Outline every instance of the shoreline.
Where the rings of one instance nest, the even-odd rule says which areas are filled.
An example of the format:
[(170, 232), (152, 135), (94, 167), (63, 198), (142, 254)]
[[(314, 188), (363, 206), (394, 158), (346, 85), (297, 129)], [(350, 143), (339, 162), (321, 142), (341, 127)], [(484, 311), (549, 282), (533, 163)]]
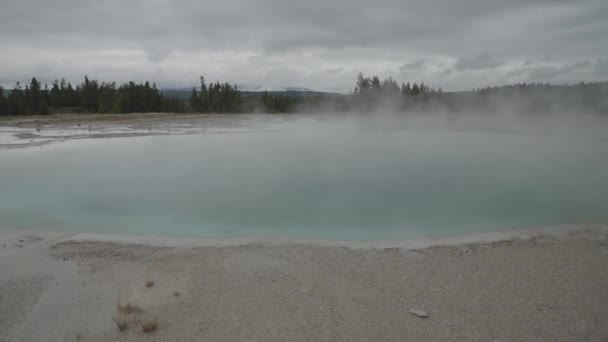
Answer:
[(579, 233), (586, 233), (599, 235), (608, 234), (608, 224), (600, 223), (567, 224), (521, 228), (475, 233), (471, 233), (434, 237), (397, 239), (359, 240), (317, 239), (283, 236), (276, 237), (262, 236), (252, 236), (221, 238), (211, 238), (191, 236), (182, 236), (155, 234), (104, 233), (90, 232), (66, 232), (0, 227), (0, 240), (9, 236), (35, 236), (44, 239), (51, 239), (61, 242), (71, 241), (84, 242), (101, 242), (116, 243), (126, 245), (143, 245), (151, 247), (187, 248), (206, 247), (238, 247), (246, 245), (274, 246), (289, 245), (298, 245), (320, 247), (334, 247), (358, 249), (372, 249), (395, 248), (410, 250), (417, 250), (440, 246), (456, 246), (474, 244), (488, 244), (513, 240), (528, 240), (544, 236), (557, 238)]
[(159, 122), (176, 122), (188, 120), (210, 118), (221, 116), (234, 116), (239, 114), (215, 114), (193, 113), (139, 113), (117, 114), (87, 114), (65, 113), (63, 114), (37, 115), (24, 115), (0, 116), (0, 127), (29, 128), (43, 127), (44, 126), (53, 128), (70, 127), (93, 124), (106, 125), (112, 125), (146, 123), (153, 124)]
[[(288, 239), (201, 239), (149, 236), (130, 236), (81, 233), (76, 234), (0, 228), (0, 341), (181, 341), (204, 340), (231, 341), (423, 341), (605, 341), (608, 334), (608, 230), (606, 225), (563, 225), (447, 238), (389, 241), (343, 241)], [(144, 332), (141, 326), (146, 322), (157, 322), (157, 331)], [(429, 318), (422, 318), (411, 312), (427, 314)], [(128, 303), (133, 309), (124, 309)]]
[(208, 129), (215, 130), (234, 127), (242, 124), (249, 125), (256, 115), (216, 114), (183, 114), (161, 113), (136, 113), (132, 114), (59, 114), (44, 116), (14, 116), (0, 117), (0, 150), (20, 149), (34, 147), (46, 146), (52, 144), (76, 140), (89, 139), (128, 138), (170, 135), (183, 135), (200, 133)]

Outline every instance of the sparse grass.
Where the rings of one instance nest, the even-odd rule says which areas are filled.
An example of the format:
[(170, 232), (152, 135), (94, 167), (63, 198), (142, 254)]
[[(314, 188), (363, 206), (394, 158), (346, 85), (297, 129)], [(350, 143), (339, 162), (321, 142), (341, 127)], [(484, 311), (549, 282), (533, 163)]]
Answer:
[(128, 289), (120, 292), (119, 299), (116, 305), (116, 314), (113, 319), (113, 320), (120, 333), (126, 330), (131, 326), (135, 326), (139, 325), (140, 320), (138, 317), (138, 315), (142, 314), (144, 310), (139, 306), (132, 302), (130, 294)]
[(152, 319), (150, 320), (142, 321), (141, 324), (142, 331), (145, 333), (151, 333), (157, 330), (158, 328), (158, 320), (156, 319)]
[(118, 312), (127, 314), (134, 313), (140, 313), (144, 310), (137, 306), (137, 305), (130, 302), (120, 302), (117, 304), (117, 308)]
[(119, 315), (115, 317), (114, 316), (114, 321), (120, 333), (124, 331), (128, 328), (129, 322), (128, 317), (125, 315)]
[(143, 312), (143, 310), (137, 305), (127, 301), (125, 302), (119, 302), (116, 307), (116, 315), (113, 319), (118, 330), (122, 332), (129, 328), (129, 324), (133, 321), (129, 315)]
[(146, 288), (150, 288), (154, 286), (154, 281), (152, 280), (147, 280), (145, 283)]

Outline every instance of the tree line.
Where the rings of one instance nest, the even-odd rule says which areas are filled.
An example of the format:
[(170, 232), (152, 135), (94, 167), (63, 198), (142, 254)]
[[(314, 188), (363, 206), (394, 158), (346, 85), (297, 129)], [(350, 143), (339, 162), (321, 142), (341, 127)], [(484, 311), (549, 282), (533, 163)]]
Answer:
[(241, 95), (237, 87), (226, 83), (219, 84), (221, 82), (211, 83), (208, 86), (205, 82), (205, 78), (201, 75), (200, 80), (200, 92), (194, 86), (189, 100), (190, 110), (197, 113), (237, 113), (241, 111)]
[(387, 109), (401, 111), (420, 110), (477, 111), (492, 111), (498, 108), (506, 108), (525, 112), (546, 111), (573, 111), (582, 110), (599, 113), (608, 113), (608, 82), (582, 83), (574, 85), (520, 84), (497, 87), (490, 87), (461, 92), (447, 92), (427, 86), (424, 82), (398, 84), (392, 77), (382, 80), (377, 76), (366, 76), (359, 74), (351, 94), (313, 93), (298, 96), (288, 92), (264, 92), (260, 93), (242, 92), (234, 84), (216, 82), (207, 83), (204, 77), (200, 76), (200, 86), (192, 88), (189, 96), (165, 96), (154, 84), (129, 82), (120, 85), (92, 80), (85, 76), (84, 81), (74, 87), (64, 80), (54, 82), (49, 89), (48, 85), (42, 85), (35, 77), (24, 87), (18, 83), (10, 90), (0, 89), (0, 115), (41, 114), (67, 112), (90, 113), (141, 113), (145, 112), (240, 113), (263, 112), (267, 113), (372, 111), (376, 109)]
[(0, 86), (0, 115), (45, 115), (50, 113), (51, 108), (56, 112), (69, 111), (80, 113), (124, 113), (147, 112), (183, 112), (187, 110), (183, 102), (176, 98), (166, 97), (157, 89), (155, 84), (148, 83), (138, 84), (131, 82), (117, 86), (115, 82), (108, 83), (91, 80), (86, 76), (81, 84), (74, 87), (64, 79), (54, 82), (50, 89), (45, 83), (44, 87), (35, 77), (24, 88), (18, 81), (13, 89), (6, 91)]

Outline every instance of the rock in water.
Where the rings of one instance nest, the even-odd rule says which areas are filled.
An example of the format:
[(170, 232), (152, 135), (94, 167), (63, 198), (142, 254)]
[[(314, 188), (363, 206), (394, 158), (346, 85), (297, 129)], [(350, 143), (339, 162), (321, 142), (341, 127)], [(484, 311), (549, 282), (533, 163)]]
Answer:
[(430, 316), (424, 311), (415, 309), (411, 309), (413, 310), (410, 310), (410, 313), (421, 318), (427, 318)]

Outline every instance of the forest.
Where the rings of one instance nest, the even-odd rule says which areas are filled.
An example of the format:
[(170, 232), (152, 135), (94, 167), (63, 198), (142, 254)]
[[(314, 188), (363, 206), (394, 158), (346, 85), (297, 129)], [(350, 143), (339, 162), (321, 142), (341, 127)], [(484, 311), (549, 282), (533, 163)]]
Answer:
[(608, 82), (580, 83), (575, 85), (521, 84), (477, 89), (469, 91), (447, 92), (429, 87), (422, 82), (398, 84), (392, 77), (382, 80), (377, 76), (368, 77), (359, 73), (352, 92), (348, 94), (324, 93), (296, 96), (288, 92), (265, 92), (243, 95), (236, 85), (217, 81), (209, 83), (201, 75), (199, 87), (193, 87), (188, 97), (166, 96), (154, 84), (129, 82), (120, 85), (92, 80), (85, 76), (83, 81), (75, 86), (63, 79), (48, 86), (34, 78), (23, 87), (18, 81), (12, 90), (0, 88), (0, 115), (42, 115), (58, 113), (139, 113), (156, 112), (179, 113), (249, 113), (340, 112), (389, 110), (402, 112), (413, 111), (481, 111), (514, 110), (523, 112), (580, 111), (602, 114), (608, 113)]
[(118, 86), (114, 83), (101, 83), (95, 80), (89, 80), (86, 76), (81, 84), (74, 87), (63, 79), (59, 81), (55, 81), (50, 88), (47, 84), (43, 86), (36, 78), (32, 78), (31, 82), (24, 87), (18, 82), (12, 90), (6, 91), (0, 87), (0, 115), (42, 115), (54, 113), (74, 112), (79, 113), (122, 113), (145, 112), (185, 112), (186, 106), (180, 100), (163, 96), (162, 92), (157, 89), (155, 84), (151, 85), (148, 81), (143, 84), (138, 84), (131, 82)]

